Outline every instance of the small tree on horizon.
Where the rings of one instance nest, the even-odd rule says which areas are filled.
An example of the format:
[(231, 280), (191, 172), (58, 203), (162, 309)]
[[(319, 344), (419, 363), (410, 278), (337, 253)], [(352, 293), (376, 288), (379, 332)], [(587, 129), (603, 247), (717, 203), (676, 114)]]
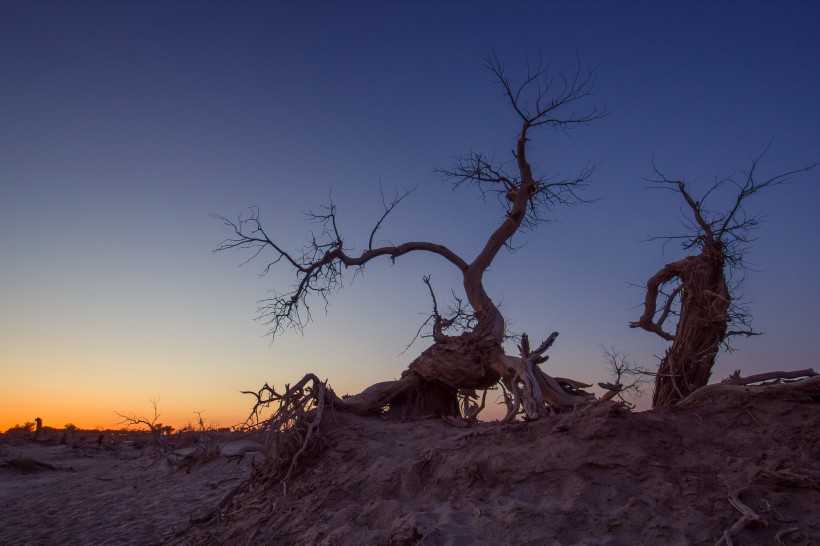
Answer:
[(160, 415), (158, 408), (159, 398), (150, 399), (153, 411), (153, 416), (149, 418), (142, 415), (138, 415), (134, 413), (115, 412), (122, 420), (114, 424), (125, 425), (125, 429), (135, 426), (143, 426), (147, 427), (148, 431), (155, 434), (162, 434), (163, 431), (172, 429), (172, 427), (166, 427), (159, 421)]

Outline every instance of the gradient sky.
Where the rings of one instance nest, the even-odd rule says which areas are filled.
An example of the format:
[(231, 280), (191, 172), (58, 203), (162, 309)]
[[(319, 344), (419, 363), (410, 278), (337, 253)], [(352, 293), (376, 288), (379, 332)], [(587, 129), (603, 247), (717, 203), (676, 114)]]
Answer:
[[(452, 266), (433, 256), (407, 256), (394, 263), (371, 263), (301, 335), (291, 331), (270, 343), (265, 326), (254, 321), (257, 300), (293, 281), (284, 268), (260, 279), (261, 261), (238, 267), (247, 254), (211, 252), (229, 234), (210, 214), (233, 216), (258, 204), (266, 228), (291, 250), (301, 246), (309, 230), (301, 212), (324, 205), (331, 191), (348, 244), (362, 248), (381, 210), (380, 183), (388, 193), (419, 185), (380, 234), (391, 243), (427, 239), (445, 244), (470, 260), (502, 216), (469, 188), (453, 192), (432, 170), (473, 149), (507, 158), (518, 130), (517, 119), (482, 64), (482, 55), (495, 49), (515, 75), (528, 51), (569, 69), (577, 52), (583, 63), (598, 66), (596, 92), (612, 115), (566, 135), (543, 131), (530, 144), (531, 161), (538, 174), (559, 175), (576, 171), (591, 159), (601, 162), (586, 196), (599, 199), (593, 205), (555, 210), (554, 222), (529, 235), (521, 251), (499, 256), (485, 280), (489, 293), (501, 303), (514, 331), (542, 340), (552, 329), (561, 332), (545, 371), (590, 382), (607, 379), (600, 346), (613, 346), (652, 367), (667, 346), (653, 334), (627, 328), (644, 296), (637, 285), (682, 252), (644, 239), (650, 234), (674, 233), (680, 225), (681, 202), (671, 193), (646, 190), (652, 159), (671, 177), (685, 176), (701, 189), (720, 175), (741, 171), (770, 143), (761, 174), (775, 174), (820, 160), (820, 5), (814, 2), (315, 2), (2, 2), (0, 13), (0, 430), (41, 416), (46, 425), (112, 426), (116, 411), (150, 413), (150, 398), (158, 398), (163, 423), (180, 426), (203, 410), (205, 419), (224, 426), (242, 421), (251, 401), (238, 391), (297, 380), (311, 370), (344, 394), (399, 375), (427, 341), (399, 356), (431, 306), (421, 275), (430, 273), (441, 298), (461, 283)], [(762, 336), (737, 342), (737, 352), (721, 355), (713, 376), (719, 380), (738, 367), (745, 373), (817, 366), (820, 176), (814, 172), (749, 202), (749, 211), (769, 214), (748, 257), (752, 268), (744, 289)]]

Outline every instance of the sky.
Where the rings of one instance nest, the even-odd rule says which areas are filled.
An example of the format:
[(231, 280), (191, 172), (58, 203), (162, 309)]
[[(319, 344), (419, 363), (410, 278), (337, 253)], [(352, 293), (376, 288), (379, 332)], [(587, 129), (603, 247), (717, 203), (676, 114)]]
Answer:
[[(213, 425), (231, 426), (244, 420), (253, 400), (239, 391), (290, 383), (313, 371), (341, 394), (356, 392), (374, 382), (395, 379), (430, 340), (419, 340), (403, 353), (431, 306), (422, 275), (429, 274), (441, 299), (461, 284), (454, 267), (431, 254), (371, 264), (337, 293), (302, 334), (290, 331), (272, 340), (256, 317), (257, 301), (294, 282), (286, 267), (260, 277), (264, 263), (240, 252), (212, 252), (230, 234), (211, 214), (233, 217), (257, 205), (266, 228), (289, 250), (299, 249), (313, 228), (302, 214), (334, 200), (348, 245), (361, 249), (382, 210), (381, 194), (417, 187), (379, 233), (384, 241), (428, 240), (447, 245), (469, 261), (502, 218), (502, 211), (468, 187), (454, 191), (434, 170), (473, 150), (509, 159), (520, 124), (481, 59), (494, 50), (515, 77), (527, 58), (542, 55), (556, 73), (573, 68), (576, 57), (596, 70), (595, 98), (611, 115), (567, 134), (541, 130), (530, 143), (530, 160), (537, 174), (561, 176), (576, 172), (590, 160), (600, 163), (585, 197), (597, 200), (591, 205), (554, 209), (550, 223), (517, 239), (525, 245), (496, 259), (484, 282), (516, 332), (540, 341), (554, 330), (561, 332), (544, 371), (589, 382), (608, 380), (601, 347), (625, 351), (641, 366), (654, 367), (667, 346), (659, 337), (627, 326), (640, 315), (641, 284), (666, 263), (683, 256), (681, 249), (646, 238), (680, 231), (683, 203), (670, 192), (647, 190), (653, 160), (664, 173), (705, 190), (717, 177), (740, 173), (769, 145), (760, 167), (769, 176), (820, 161), (820, 35), (816, 31), (820, 5), (813, 2), (104, 2), (0, 2), (0, 431), (40, 416), (50, 426), (113, 427), (119, 420), (114, 411), (151, 415), (151, 399), (157, 400), (162, 422), (178, 427), (196, 420), (196, 410)], [(737, 341), (735, 352), (720, 355), (712, 377), (817, 366), (820, 174), (816, 171), (749, 201), (749, 212), (768, 215), (750, 248), (744, 292), (762, 336)]]

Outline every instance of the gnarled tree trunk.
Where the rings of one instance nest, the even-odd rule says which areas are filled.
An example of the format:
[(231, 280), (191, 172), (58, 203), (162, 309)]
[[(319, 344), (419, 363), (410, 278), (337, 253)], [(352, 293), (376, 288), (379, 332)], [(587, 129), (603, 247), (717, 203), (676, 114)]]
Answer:
[(653, 393), (653, 407), (661, 407), (674, 404), (708, 383), (719, 348), (726, 335), (729, 319), (730, 295), (723, 273), (723, 260), (720, 254), (714, 255), (705, 251), (701, 254), (670, 264), (667, 273), (676, 275), (680, 280), (680, 314), (673, 341), (660, 363)]
[[(652, 407), (660, 407), (675, 404), (707, 384), (721, 344), (734, 335), (752, 336), (759, 334), (751, 329), (747, 312), (733, 303), (733, 294), (726, 282), (726, 269), (742, 268), (744, 246), (750, 242), (749, 233), (760, 224), (760, 216), (746, 215), (744, 201), (762, 190), (788, 182), (793, 175), (813, 169), (817, 164), (774, 176), (762, 181), (757, 179), (756, 170), (761, 156), (753, 161), (750, 169), (744, 173), (745, 179), (740, 181), (731, 177), (718, 179), (699, 199), (693, 198), (685, 181), (668, 179), (656, 169), (658, 188), (671, 190), (681, 195), (693, 217), (687, 223), (689, 233), (655, 238), (680, 241), (686, 250), (699, 249), (699, 253), (666, 265), (647, 281), (643, 313), (638, 321), (630, 323), (630, 327), (644, 329), (672, 342), (661, 362), (656, 377)], [(727, 210), (723, 213), (706, 207), (706, 200), (723, 187), (736, 187), (737, 193)], [(674, 335), (664, 330), (665, 320), (676, 313), (678, 317)], [(661, 290), (665, 285), (671, 289), (667, 294)]]

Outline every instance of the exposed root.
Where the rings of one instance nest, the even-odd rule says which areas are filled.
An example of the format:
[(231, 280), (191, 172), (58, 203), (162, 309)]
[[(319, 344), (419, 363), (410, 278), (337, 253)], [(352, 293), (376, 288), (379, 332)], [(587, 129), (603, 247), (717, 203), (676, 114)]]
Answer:
[(731, 376), (721, 382), (724, 384), (735, 385), (764, 384), (771, 381), (778, 383), (784, 380), (792, 380), (815, 376), (819, 375), (813, 369), (809, 369), (790, 371), (775, 371), (749, 376), (744, 378), (740, 376), (740, 370), (736, 370)]
[[(196, 525), (233, 518), (238, 515), (243, 524), (238, 532), (244, 532), (254, 526), (258, 526), (271, 515), (276, 503), (271, 492), (277, 486), (282, 488), (283, 495), (287, 495), (287, 484), (299, 469), (304, 457), (312, 453), (319, 453), (327, 444), (319, 431), (326, 408), (342, 402), (327, 385), (312, 374), (307, 374), (293, 386), (286, 385), (283, 393), (279, 393), (266, 383), (259, 391), (242, 391), (255, 397), (256, 401), (246, 421), (240, 428), (246, 431), (263, 433), (265, 438), (266, 456), (259, 464), (253, 464), (251, 475), (226, 494), (214, 510), (190, 522)], [(209, 544), (233, 543), (230, 536), (216, 536), (205, 531), (206, 535), (198, 538), (196, 543)], [(276, 407), (268, 417), (265, 412), (273, 403)], [(189, 531), (190, 527), (177, 532), (175, 536), (180, 536)]]
[[(715, 397), (724, 396), (755, 395), (797, 401), (813, 401), (820, 400), (820, 376), (814, 375), (805, 379), (790, 381), (776, 381), (758, 385), (727, 383), (721, 383), (711, 384), (700, 388), (679, 402), (676, 406), (684, 408), (693, 408), (710, 400)], [(771, 380), (771, 374), (762, 374)]]

